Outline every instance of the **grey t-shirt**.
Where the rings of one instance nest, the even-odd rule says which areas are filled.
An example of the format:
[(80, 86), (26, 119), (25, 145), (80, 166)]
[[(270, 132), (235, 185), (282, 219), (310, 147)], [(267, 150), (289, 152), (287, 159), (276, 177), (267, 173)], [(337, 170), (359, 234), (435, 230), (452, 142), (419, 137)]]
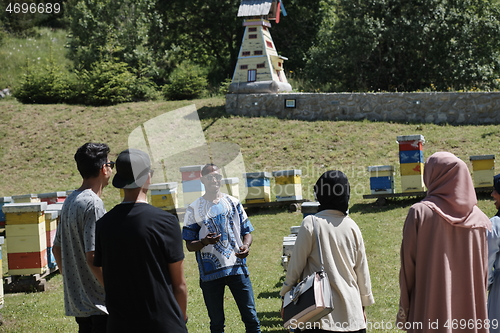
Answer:
[(96, 221), (106, 213), (102, 200), (92, 191), (92, 190), (88, 189), (83, 191), (75, 191), (67, 197), (63, 205), (61, 215), (54, 242), (54, 246), (61, 246), (63, 272), (65, 311), (66, 316), (85, 317), (106, 314), (104, 289), (97, 280), (86, 262), (86, 253), (95, 250), (95, 231)]

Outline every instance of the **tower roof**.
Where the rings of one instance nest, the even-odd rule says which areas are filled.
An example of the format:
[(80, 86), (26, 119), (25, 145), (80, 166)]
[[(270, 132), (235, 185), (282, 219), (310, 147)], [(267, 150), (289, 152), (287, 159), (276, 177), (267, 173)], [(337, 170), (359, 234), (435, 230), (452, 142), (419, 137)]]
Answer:
[(239, 7), (238, 13), (237, 17), (258, 16), (268, 15), (271, 9), (272, 3), (277, 1), (275, 0), (242, 0)]

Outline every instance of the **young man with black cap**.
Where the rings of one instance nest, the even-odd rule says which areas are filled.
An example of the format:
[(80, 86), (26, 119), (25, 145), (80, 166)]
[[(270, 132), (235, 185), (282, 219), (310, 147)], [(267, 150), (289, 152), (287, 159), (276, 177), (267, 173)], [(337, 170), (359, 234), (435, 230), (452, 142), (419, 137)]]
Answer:
[(260, 322), (257, 316), (252, 286), (246, 261), (252, 242), (252, 237), (251, 233), (254, 229), (238, 199), (221, 192), (220, 188), (222, 176), (219, 167), (213, 164), (206, 164), (202, 170), (201, 180), (205, 187), (205, 194), (189, 205), (186, 210), (184, 222), (183, 235), (188, 250), (195, 252), (200, 274), (200, 285), (210, 320), (210, 333), (223, 333), (225, 324), (224, 309), (224, 292), (226, 285), (230, 289), (237, 304), (247, 333), (260, 333)]
[(107, 316), (102, 275), (101, 269), (93, 265), (95, 245), (95, 233), (96, 221), (106, 213), (103, 203), (100, 198), (103, 188), (107, 186), (112, 173), (114, 162), (109, 161), (108, 156), (110, 150), (107, 144), (100, 143), (87, 143), (77, 149), (74, 157), (79, 171), (83, 179), (81, 187), (70, 194), (66, 199), (63, 205), (61, 215), (54, 242), (53, 252), (63, 278), (65, 311), (66, 316), (74, 316), (79, 327), (79, 333), (105, 333)]
[(128, 149), (120, 153), (116, 161), (116, 174), (113, 180), (113, 186), (124, 190), (124, 200), (101, 218), (97, 223), (96, 240), (96, 248), (94, 262), (95, 266), (102, 266), (106, 295), (106, 303), (109, 313), (107, 333), (143, 332), (154, 333), (182, 333), (187, 332), (186, 326), (187, 290), (183, 269), (184, 256), (180, 228), (177, 220), (173, 215), (147, 203), (147, 192), (153, 172), (148, 154), (138, 149)]

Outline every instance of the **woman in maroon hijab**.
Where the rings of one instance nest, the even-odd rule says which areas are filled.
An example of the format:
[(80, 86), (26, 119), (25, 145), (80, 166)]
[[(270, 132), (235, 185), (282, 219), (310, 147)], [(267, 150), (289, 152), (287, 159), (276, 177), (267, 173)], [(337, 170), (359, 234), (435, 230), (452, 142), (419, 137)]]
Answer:
[(488, 332), (489, 324), (486, 305), (487, 269), (487, 246), (486, 231), (492, 228), (488, 218), (477, 206), (477, 200), (472, 180), (466, 164), (451, 153), (439, 152), (432, 155), (426, 162), (424, 172), (424, 182), (428, 189), (427, 196), (420, 202), (413, 205), (410, 209), (404, 225), (401, 250), (400, 289), (400, 301), (397, 322), (398, 327), (409, 332)]

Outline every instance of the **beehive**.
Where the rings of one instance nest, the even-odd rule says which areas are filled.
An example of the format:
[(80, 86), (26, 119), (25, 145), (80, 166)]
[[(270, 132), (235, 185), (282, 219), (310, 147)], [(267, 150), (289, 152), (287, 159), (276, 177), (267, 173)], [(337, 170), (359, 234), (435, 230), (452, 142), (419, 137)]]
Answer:
[(425, 140), (423, 135), (409, 135), (407, 136), (398, 136), (397, 139), (399, 145), (399, 149), (400, 171), (402, 192), (420, 192), (425, 190), (423, 179), (424, 164), (424, 158), (423, 147)]
[(22, 195), (13, 195), (12, 198), (13, 202), (16, 203), (31, 203), (40, 202), (40, 200), (37, 195), (38, 194), (26, 194)]
[(475, 156), (470, 156), (470, 160), (472, 164), (472, 173), (474, 185), (476, 187), (493, 187), (493, 178), (495, 174), (495, 167), (494, 165), (495, 155), (477, 155)]
[(151, 184), (149, 187), (151, 194), (151, 204), (156, 207), (160, 208), (164, 210), (175, 210), (178, 206), (177, 188), (178, 184), (177, 182), (168, 182), (164, 183)]
[(291, 169), (293, 170), (286, 170), (276, 171), (272, 173), (272, 174), (275, 179), (275, 188), (276, 201), (283, 201), (302, 200), (301, 170)]
[(2, 209), (6, 217), (6, 234), (8, 246), (8, 272), (12, 275), (19, 275), (42, 274), (47, 268), (47, 241), (45, 211), (48, 203), (42, 202), (37, 203), (15, 203), (4, 205)]
[(0, 197), (0, 227), (4, 227), (5, 225), (5, 215), (2, 210), (1, 208), (6, 204), (12, 203), (13, 202), (11, 197)]
[(59, 192), (42, 193), (37, 195), (41, 202), (47, 202), (47, 204), (51, 204), (60, 203), (64, 202), (67, 196), (68, 195), (66, 191), (57, 191)]
[(194, 165), (190, 166), (186, 166), (179, 168), (182, 175), (182, 185), (183, 195), (184, 207), (186, 207), (204, 194), (205, 189), (201, 181), (201, 172), (203, 168), (203, 165)]
[(53, 245), (56, 233), (59, 214), (59, 211), (55, 210), (52, 211), (47, 209), (45, 212), (46, 237), (47, 249), (47, 255), (48, 267), (51, 269), (57, 266), (53, 252)]
[(270, 202), (271, 195), (270, 186), (271, 173), (267, 172), (256, 172), (252, 173), (246, 173), (243, 175), (246, 180), (246, 184), (248, 192), (245, 200), (247, 204), (248, 203), (261, 203)]
[(239, 179), (236, 177), (231, 177), (229, 178), (224, 178), (221, 180), (221, 184), (220, 191), (227, 194), (239, 199)]
[(309, 215), (313, 215), (317, 213), (318, 212), (319, 202), (303, 202), (301, 205), (301, 211), (303, 215), (303, 219), (304, 218)]
[(377, 194), (394, 193), (394, 167), (389, 165), (382, 165), (378, 166), (369, 166), (367, 169), (370, 175), (370, 189), (372, 194)]

